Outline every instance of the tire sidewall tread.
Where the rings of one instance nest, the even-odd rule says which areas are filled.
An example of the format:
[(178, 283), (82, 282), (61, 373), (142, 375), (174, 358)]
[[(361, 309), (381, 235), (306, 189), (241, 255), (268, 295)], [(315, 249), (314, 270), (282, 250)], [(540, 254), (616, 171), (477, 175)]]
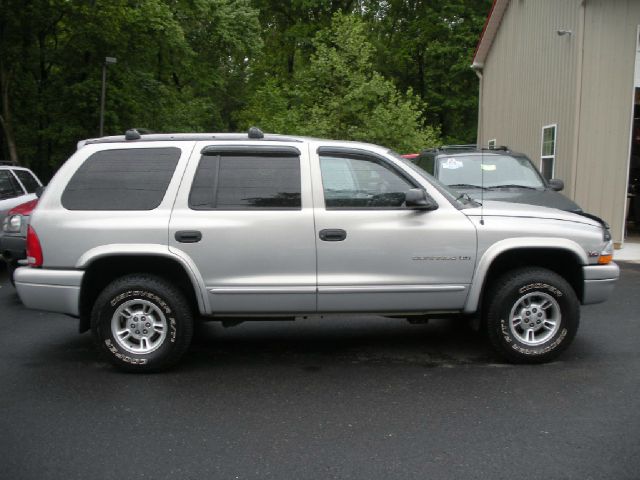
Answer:
[[(578, 299), (571, 285), (562, 277), (553, 271), (539, 267), (525, 267), (503, 274), (489, 289), (487, 298), (486, 319), (486, 325), (488, 337), (495, 350), (506, 360), (513, 363), (544, 363), (553, 360), (570, 345), (578, 330), (580, 312)], [(544, 292), (552, 296), (559, 303), (561, 314), (560, 327), (556, 333), (542, 345), (532, 346), (521, 343), (511, 332), (509, 324), (509, 315), (516, 301), (526, 293), (536, 291)]]
[[(188, 349), (193, 335), (193, 312), (181, 291), (162, 277), (142, 273), (126, 275), (115, 280), (105, 287), (94, 303), (91, 315), (91, 325), (94, 341), (104, 357), (121, 370), (132, 372), (155, 372), (168, 369), (176, 363)], [(167, 336), (159, 348), (147, 354), (139, 355), (124, 350), (115, 340), (111, 331), (111, 317), (119, 305), (134, 298), (141, 298), (155, 303), (165, 314), (168, 329)]]

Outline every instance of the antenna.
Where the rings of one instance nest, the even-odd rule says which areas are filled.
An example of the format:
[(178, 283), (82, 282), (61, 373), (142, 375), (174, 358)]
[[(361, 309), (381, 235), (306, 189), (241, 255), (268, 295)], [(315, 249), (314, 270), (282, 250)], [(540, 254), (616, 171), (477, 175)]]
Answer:
[(483, 214), (484, 204), (484, 188), (485, 190), (484, 183), (484, 149), (481, 145), (481, 201), (481, 213), (480, 224), (484, 226), (484, 218)]

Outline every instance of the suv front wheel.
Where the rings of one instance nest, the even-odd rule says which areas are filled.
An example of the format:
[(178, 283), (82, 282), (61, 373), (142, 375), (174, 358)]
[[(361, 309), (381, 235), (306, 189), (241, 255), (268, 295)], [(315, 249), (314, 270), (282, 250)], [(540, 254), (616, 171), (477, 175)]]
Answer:
[(189, 347), (193, 332), (193, 314), (185, 297), (179, 289), (160, 277), (143, 274), (132, 274), (114, 280), (99, 295), (94, 304), (91, 316), (92, 331), (97, 345), (111, 363), (123, 370), (137, 372), (147, 372), (164, 370), (175, 364)]
[(577, 332), (579, 324), (579, 302), (571, 285), (559, 275), (547, 269), (530, 267), (514, 270), (505, 274), (494, 283), (486, 298), (486, 322), (488, 337), (494, 348), (507, 360), (516, 363), (543, 363), (553, 359), (569, 346)]

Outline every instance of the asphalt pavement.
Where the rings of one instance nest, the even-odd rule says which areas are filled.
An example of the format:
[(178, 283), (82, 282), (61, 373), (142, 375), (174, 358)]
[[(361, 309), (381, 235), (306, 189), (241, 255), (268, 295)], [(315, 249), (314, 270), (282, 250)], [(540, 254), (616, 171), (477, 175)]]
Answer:
[(498, 362), (482, 338), (457, 321), (440, 321), (414, 326), (402, 320), (368, 316), (313, 318), (294, 322), (246, 323), (226, 330), (217, 324), (207, 324), (180, 365), (167, 373), (148, 375), (121, 374), (98, 357), (89, 334), (77, 334), (77, 320), (61, 315), (30, 311), (23, 308), (2, 271), (0, 277), (0, 479), (433, 479), (640, 479), (640, 264), (626, 263), (622, 265), (622, 279), (609, 303), (582, 308), (582, 324), (574, 344), (554, 363), (536, 366), (514, 366)]

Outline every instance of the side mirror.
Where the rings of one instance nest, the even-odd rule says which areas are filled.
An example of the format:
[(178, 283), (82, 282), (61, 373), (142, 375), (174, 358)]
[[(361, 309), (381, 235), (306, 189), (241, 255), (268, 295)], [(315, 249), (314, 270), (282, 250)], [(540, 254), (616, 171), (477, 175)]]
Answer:
[(564, 188), (564, 183), (562, 180), (556, 179), (552, 179), (548, 181), (548, 183), (551, 189), (555, 191), (562, 191)]
[(438, 204), (435, 201), (424, 189), (415, 188), (411, 189), (405, 193), (405, 205), (408, 209), (425, 210), (435, 210), (438, 208)]
[(44, 192), (45, 186), (39, 186), (34, 192), (37, 198), (40, 198), (43, 192)]

